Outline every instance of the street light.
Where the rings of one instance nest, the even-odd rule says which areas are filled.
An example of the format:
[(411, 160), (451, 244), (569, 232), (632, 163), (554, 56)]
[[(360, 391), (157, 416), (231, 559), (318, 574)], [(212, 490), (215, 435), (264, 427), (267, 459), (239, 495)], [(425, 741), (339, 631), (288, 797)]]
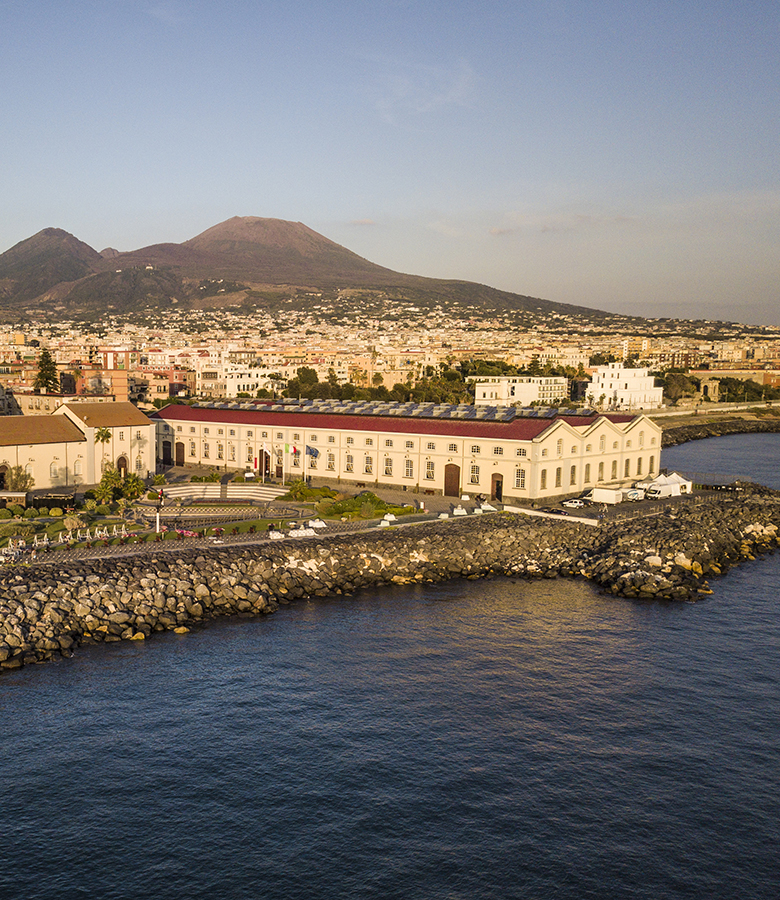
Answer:
[(165, 497), (164, 492), (162, 488), (160, 488), (157, 494), (156, 521), (156, 533), (160, 534), (160, 513), (163, 506)]

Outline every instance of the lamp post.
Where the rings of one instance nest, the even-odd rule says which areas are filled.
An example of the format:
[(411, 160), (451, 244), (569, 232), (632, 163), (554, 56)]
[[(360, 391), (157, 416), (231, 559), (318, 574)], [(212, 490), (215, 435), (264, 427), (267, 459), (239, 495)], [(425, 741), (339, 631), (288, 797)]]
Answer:
[(157, 498), (156, 517), (156, 533), (160, 534), (160, 514), (164, 501), (164, 492), (162, 488), (158, 492)]

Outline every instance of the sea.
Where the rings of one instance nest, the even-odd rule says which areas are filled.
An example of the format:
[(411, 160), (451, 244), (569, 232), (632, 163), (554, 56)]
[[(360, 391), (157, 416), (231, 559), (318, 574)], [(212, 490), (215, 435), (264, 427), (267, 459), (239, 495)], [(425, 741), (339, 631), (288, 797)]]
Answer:
[[(72, 659), (5, 673), (0, 682), (0, 899), (179, 900), (394, 898), (440, 900), (491, 898), (683, 898), (756, 900), (780, 897), (780, 554), (748, 563), (711, 582), (714, 594), (695, 604), (610, 598), (582, 581), (497, 579), (384, 589), (291, 604), (270, 617), (221, 619), (187, 634), (82, 648)], [(780, 489), (780, 434), (715, 438), (663, 451), (663, 464), (678, 470), (749, 476)]]

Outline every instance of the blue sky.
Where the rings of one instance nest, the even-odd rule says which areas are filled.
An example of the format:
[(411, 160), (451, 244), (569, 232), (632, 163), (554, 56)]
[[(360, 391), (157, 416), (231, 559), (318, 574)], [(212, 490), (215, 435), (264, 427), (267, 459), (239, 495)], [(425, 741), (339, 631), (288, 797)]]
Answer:
[(634, 314), (700, 316), (780, 325), (780, 4), (776, 2), (622, 2), (345, 0), (341, 2), (157, 0), (4, 0), (0, 14), (2, 216), (0, 220), (0, 251), (48, 226), (61, 227), (95, 247), (126, 250), (161, 241), (182, 241), (235, 214), (296, 219), (379, 264), (415, 274), (466, 279), (547, 299)]

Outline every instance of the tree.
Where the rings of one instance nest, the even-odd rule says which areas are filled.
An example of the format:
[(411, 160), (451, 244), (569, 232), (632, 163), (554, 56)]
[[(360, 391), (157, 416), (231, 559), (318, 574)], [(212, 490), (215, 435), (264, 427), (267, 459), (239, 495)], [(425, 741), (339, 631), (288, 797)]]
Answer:
[(108, 427), (100, 427), (95, 430), (94, 439), (95, 443), (102, 443), (101, 473), (105, 470), (105, 445), (111, 441), (112, 433)]
[(137, 475), (130, 473), (126, 475), (121, 484), (121, 489), (122, 497), (129, 501), (135, 500), (142, 496), (147, 489), (145, 482)]
[(18, 492), (31, 490), (35, 485), (34, 477), (20, 465), (9, 467), (5, 474), (5, 490)]
[(38, 365), (38, 372), (34, 384), (34, 390), (38, 393), (55, 393), (59, 392), (60, 386), (60, 381), (58, 371), (55, 363), (49, 351), (45, 348), (40, 355)]
[(101, 503), (108, 504), (121, 494), (122, 490), (122, 477), (118, 470), (112, 465), (106, 466), (99, 484), (94, 490), (96, 499)]

